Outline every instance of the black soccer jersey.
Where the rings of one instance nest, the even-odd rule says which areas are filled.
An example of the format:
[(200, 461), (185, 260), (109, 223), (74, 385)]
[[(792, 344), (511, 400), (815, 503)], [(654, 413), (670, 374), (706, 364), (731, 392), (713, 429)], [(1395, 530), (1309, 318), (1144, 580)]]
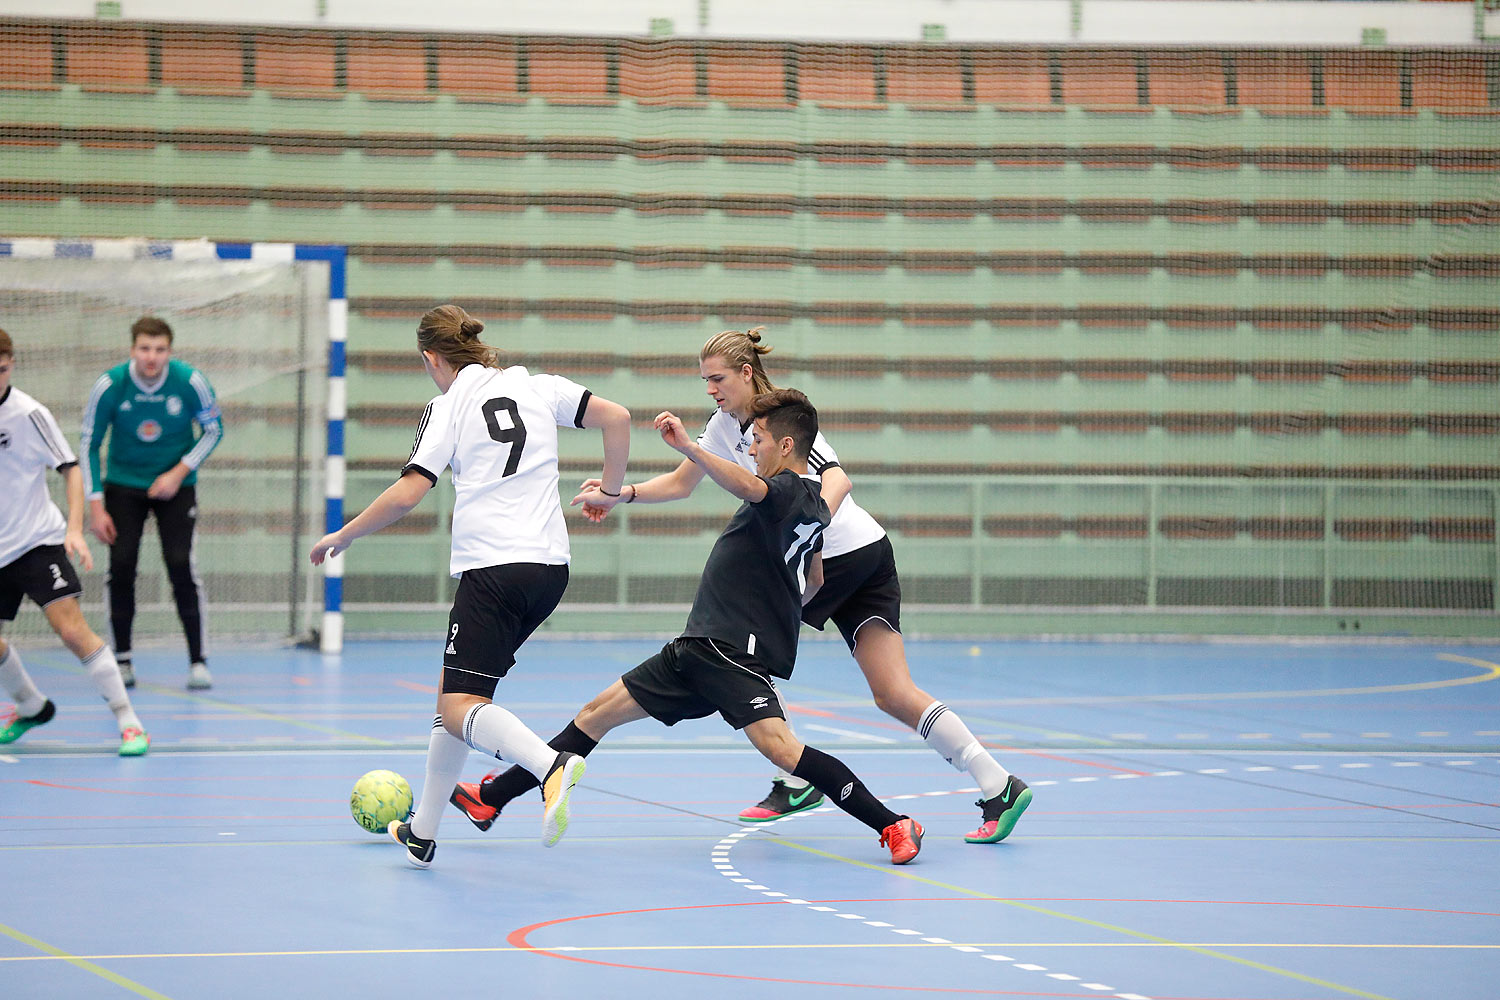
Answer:
[(707, 560), (683, 636), (708, 638), (724, 642), (731, 650), (756, 658), (774, 677), (789, 678), (794, 664), (806, 574), (812, 555), (822, 548), (822, 533), (831, 517), (820, 495), (820, 479), (784, 470), (767, 480), (768, 493), (759, 503), (744, 502), (718, 538)]

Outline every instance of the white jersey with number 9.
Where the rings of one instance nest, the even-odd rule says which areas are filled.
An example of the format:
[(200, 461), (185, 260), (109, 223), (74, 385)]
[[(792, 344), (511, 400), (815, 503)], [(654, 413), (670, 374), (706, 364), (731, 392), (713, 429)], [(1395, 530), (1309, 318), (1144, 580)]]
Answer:
[(451, 575), (459, 576), (464, 570), (513, 563), (567, 564), (570, 560), (568, 537), (559, 496), (558, 426), (580, 427), (591, 392), (562, 376), (529, 373), (522, 365), (496, 369), (470, 364), (460, 370), (447, 392), (434, 398), (424, 411), (410, 458), (402, 471), (416, 471), (435, 483), (445, 467), (450, 467), (456, 495), (452, 521)]

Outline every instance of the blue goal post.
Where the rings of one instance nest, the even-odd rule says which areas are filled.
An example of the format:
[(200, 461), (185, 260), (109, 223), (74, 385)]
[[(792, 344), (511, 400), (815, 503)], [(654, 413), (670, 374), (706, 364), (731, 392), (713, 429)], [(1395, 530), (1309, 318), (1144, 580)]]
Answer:
[[(347, 249), (344, 245), (258, 242), (240, 243), (190, 240), (0, 237), (0, 266), (0, 288), (7, 326), (27, 357), (26, 378), (50, 389), (58, 405), (83, 405), (78, 385), (89, 385), (106, 366), (97, 359), (120, 357), (118, 338), (128, 326), (118, 327), (119, 318), (148, 311), (199, 308), (209, 293), (174, 291), (172, 271), (156, 271), (152, 263), (177, 263), (196, 276), (179, 280), (213, 284), (213, 261), (249, 261), (269, 264), (326, 263), (326, 451), (324, 457), (324, 531), (335, 530), (343, 525), (345, 484), (346, 354), (348, 315), (346, 291)], [(322, 652), (336, 653), (342, 649), (344, 627), (342, 610), (344, 559), (341, 554), (323, 562), (321, 622), (316, 637)], [(252, 294), (229, 288), (225, 294), (246, 299), (238, 307), (251, 330), (279, 322), (277, 316), (260, 316)], [(272, 618), (242, 614), (230, 630), (267, 629)], [(308, 297), (307, 310), (316, 310), (316, 274), (295, 279)], [(253, 358), (258, 343), (218, 344), (213, 346)], [(245, 604), (230, 605), (230, 611), (248, 606), (266, 595), (248, 586)], [(292, 634), (297, 632), (295, 577), (290, 598)], [(253, 388), (264, 374), (247, 371), (242, 380)], [(292, 539), (295, 546), (302, 519), (293, 516)], [(263, 525), (273, 533), (281, 524), (268, 516)], [(296, 424), (300, 450), (303, 419), (299, 408)], [(215, 370), (206, 371), (223, 396)], [(105, 288), (113, 280), (129, 290)], [(310, 355), (315, 343), (297, 349)], [(87, 271), (86, 263), (106, 265)], [(104, 328), (93, 341), (95, 327)]]

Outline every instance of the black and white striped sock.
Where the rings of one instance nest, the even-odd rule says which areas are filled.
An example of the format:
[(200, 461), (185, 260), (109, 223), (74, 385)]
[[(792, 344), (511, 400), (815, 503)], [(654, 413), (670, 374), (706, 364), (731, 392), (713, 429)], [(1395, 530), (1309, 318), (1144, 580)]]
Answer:
[(985, 799), (991, 798), (1003, 792), (1009, 774), (978, 741), (959, 717), (941, 701), (934, 701), (923, 712), (917, 728), (924, 741), (957, 770), (969, 772), (979, 785)]

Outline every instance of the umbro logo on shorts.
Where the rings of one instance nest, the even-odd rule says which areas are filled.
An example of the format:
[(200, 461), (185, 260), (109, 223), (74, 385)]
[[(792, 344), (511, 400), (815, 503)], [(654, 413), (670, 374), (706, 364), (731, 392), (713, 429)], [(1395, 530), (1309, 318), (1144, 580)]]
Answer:
[(764, 696), (758, 696), (750, 701), (751, 708), (760, 709), (765, 707), (769, 703), (769, 698)]

